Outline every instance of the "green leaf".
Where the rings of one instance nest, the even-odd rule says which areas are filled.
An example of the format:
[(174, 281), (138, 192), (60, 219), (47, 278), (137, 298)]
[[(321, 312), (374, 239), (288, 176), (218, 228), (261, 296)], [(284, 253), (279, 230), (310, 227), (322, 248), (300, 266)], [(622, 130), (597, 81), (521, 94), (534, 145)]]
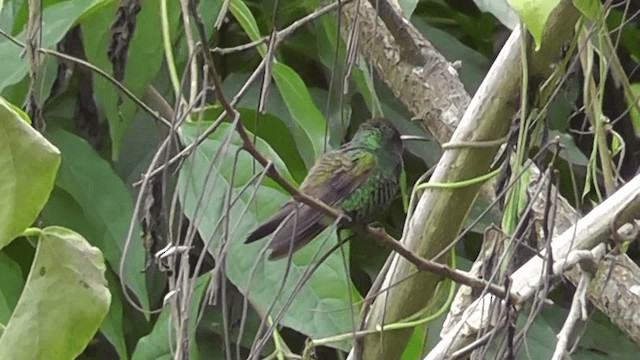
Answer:
[[(51, 94), (52, 86), (56, 79), (58, 74), (58, 58), (51, 56), (46, 56), (42, 58), (39, 69), (39, 75), (33, 85), (31, 85), (29, 76), (24, 77), (16, 84), (7, 87), (3, 92), (3, 93), (8, 101), (16, 103), (24, 103), (25, 100), (30, 87), (36, 89), (33, 93), (37, 102), (41, 104), (45, 104)], [(31, 122), (30, 118), (28, 121)]]
[(3, 0), (0, 0), (0, 29), (1, 29), (8, 33), (11, 33), (11, 28), (13, 24), (14, 18), (15, 16), (14, 11), (17, 2), (11, 1), (3, 5)]
[[(203, 345), (217, 342), (218, 349), (214, 352), (208, 351), (206, 355), (217, 353), (223, 356), (224, 342), (225, 335), (229, 337), (231, 343), (240, 344), (242, 348), (250, 349), (258, 335), (262, 320), (249, 303), (245, 312), (243, 312), (244, 297), (235, 287), (227, 285), (226, 292), (227, 307), (225, 311), (227, 315), (227, 324), (226, 329), (224, 325), (222, 301), (218, 300), (216, 306), (208, 305), (200, 316), (200, 321), (198, 329), (198, 346), (202, 349)], [(275, 351), (275, 346), (273, 341), (268, 341), (260, 355), (267, 356)], [(238, 325), (244, 320), (243, 329)], [(240, 339), (237, 338), (241, 335)]]
[[(532, 359), (549, 359), (552, 357), (557, 339), (556, 334), (542, 316), (537, 316), (528, 329), (526, 336), (526, 340), (517, 350), (515, 354), (515, 359), (519, 360)], [(498, 346), (504, 343), (504, 332), (498, 334), (498, 336), (489, 346), (485, 357), (491, 359), (498, 358)], [(519, 331), (527, 320), (526, 314), (520, 313), (517, 319), (517, 327)]]
[(512, 30), (518, 25), (519, 21), (518, 17), (514, 12), (512, 8), (507, 4), (507, 0), (474, 0), (474, 2), (478, 7), (481, 11), (488, 12), (494, 15), (501, 23), (507, 27)]
[[(178, 191), (186, 215), (197, 227), (204, 241), (209, 244), (209, 252), (217, 258), (224, 232), (224, 226), (219, 226), (222, 219), (226, 218), (227, 210), (225, 204), (229, 189), (236, 200), (229, 210), (229, 244), (226, 250), (226, 274), (232, 283), (247, 295), (260, 314), (266, 312), (274, 299), (276, 303), (271, 315), (278, 314), (291, 294), (297, 282), (311, 265), (316, 252), (325, 253), (331, 245), (336, 244), (335, 229), (328, 229), (299, 251), (294, 254), (286, 283), (282, 291), (278, 293), (285, 271), (287, 261), (267, 261), (260, 253), (267, 240), (246, 245), (243, 240), (251, 229), (278, 209), (290, 197), (268, 178), (257, 186), (257, 192), (253, 198), (254, 184), (248, 190), (240, 193), (255, 173), (263, 170), (246, 151), (241, 151), (241, 140), (229, 124), (222, 124), (220, 128), (206, 139), (183, 165), (178, 179)], [(344, 271), (343, 260), (339, 251), (327, 258), (304, 285), (284, 314), (280, 323), (315, 338), (350, 332), (353, 326), (350, 309), (360, 298)], [(256, 138), (256, 147), (272, 161), (283, 176), (290, 177), (285, 166), (270, 147), (262, 139)], [(204, 125), (189, 124), (182, 127), (182, 137), (185, 143), (192, 143)], [(227, 136), (232, 136), (217, 162), (212, 163), (216, 153), (223, 145)], [(349, 348), (349, 344), (346, 342), (332, 345), (345, 349)], [(233, 164), (237, 152), (237, 163), (233, 175)], [(358, 314), (359, 310), (355, 304), (354, 314)], [(343, 248), (348, 253), (348, 246)]]
[(460, 59), (464, 65), (458, 71), (460, 79), (469, 93), (473, 95), (484, 79), (492, 63), (479, 51), (466, 45), (451, 34), (435, 27), (427, 25), (427, 22), (420, 18), (414, 18), (412, 21), (418, 30), (432, 43), (434, 47), (448, 59)]
[[(534, 358), (544, 359), (545, 358), (551, 359), (555, 349), (555, 345), (557, 340), (556, 333), (552, 327), (547, 323), (543, 317), (537, 317), (533, 324), (530, 328), (526, 335), (527, 340), (517, 353), (517, 359), (526, 359), (529, 354)], [(517, 320), (518, 328), (522, 327), (526, 321), (526, 316), (521, 313)]]
[[(292, 117), (279, 91), (269, 91), (267, 96), (265, 109), (266, 113), (281, 119), (288, 129), (288, 132), (292, 135), (294, 142), (287, 145), (295, 148), (298, 155), (303, 161), (304, 168), (304, 174), (306, 174), (306, 170), (312, 166), (315, 161), (313, 148), (309, 138), (304, 131)], [(254, 83), (247, 91), (245, 95), (238, 104), (238, 107), (248, 109), (257, 107), (261, 87), (259, 83)], [(223, 87), (225, 94), (233, 95), (242, 87), (248, 78), (248, 74), (247, 76), (232, 74), (226, 78)], [(260, 131), (259, 137), (264, 134), (263, 129), (271, 126), (268, 116), (262, 115), (258, 118), (257, 126)], [(255, 115), (249, 114), (248, 118), (242, 117), (243, 122), (253, 129), (255, 126)], [(290, 163), (290, 159), (283, 158), (292, 172), (297, 172), (297, 164)], [(277, 143), (284, 142), (285, 139), (281, 138)], [(277, 151), (281, 144), (273, 148)]]
[(107, 340), (112, 344), (118, 355), (119, 360), (127, 360), (129, 359), (125, 340), (123, 310), (123, 298), (119, 280), (107, 269), (106, 274), (109, 290), (111, 294), (111, 303), (107, 314), (100, 327), (100, 330)]
[(601, 17), (601, 5), (600, 1), (596, 0), (573, 0), (574, 5), (587, 19), (591, 20), (595, 20)]
[(410, 19), (412, 14), (414, 12), (418, 2), (418, 0), (398, 0), (398, 3), (402, 11), (405, 18)]
[(64, 360), (73, 359), (81, 353), (98, 329), (108, 310), (111, 297), (104, 276), (105, 267), (102, 255), (98, 249), (92, 246), (79, 234), (62, 227), (48, 227), (41, 231), (35, 258), (24, 291), (8, 324), (0, 340), (0, 359), (29, 360), (35, 359)]
[(133, 231), (132, 240), (127, 252), (124, 275), (119, 273), (120, 264), (133, 212), (133, 202), (125, 184), (113, 171), (108, 162), (101, 158), (89, 144), (79, 137), (60, 129), (54, 129), (46, 135), (61, 150), (63, 159), (56, 182), (57, 187), (67, 192), (77, 203), (86, 217), (95, 237), (90, 242), (102, 250), (111, 268), (124, 280), (126, 285), (131, 289), (145, 309), (149, 309), (149, 302), (145, 280), (145, 275), (140, 271), (144, 268), (145, 260), (145, 252), (139, 237), (140, 232), (137, 221)]
[(423, 326), (417, 326), (413, 329), (413, 333), (402, 355), (401, 360), (410, 360), (417, 359), (421, 358), (423, 346), (425, 339), (426, 334)]
[[(297, 124), (297, 130), (304, 134), (311, 145), (312, 159), (319, 157), (325, 150), (326, 120), (313, 101), (304, 82), (296, 72), (288, 66), (273, 59), (272, 70), (272, 75), (292, 117)], [(239, 0), (231, 1), (231, 11), (247, 34), (253, 42), (261, 38), (257, 24), (252, 14), (243, 2)], [(266, 52), (265, 44), (258, 46), (259, 53), (264, 56)]]
[(569, 134), (560, 132), (558, 131), (552, 130), (548, 133), (550, 138), (558, 138), (563, 149), (559, 152), (559, 156), (567, 161), (572, 164), (585, 167), (589, 165), (589, 160), (584, 154), (578, 147), (575, 142), (573, 137)]
[[(42, 41), (41, 46), (45, 48), (52, 48), (60, 41), (71, 27), (78, 19), (82, 15), (97, 4), (106, 0), (72, 0), (70, 1), (63, 1), (44, 6), (42, 10), (42, 23), (47, 25), (42, 27)], [(0, 37), (0, 77), (0, 92), (8, 86), (17, 83), (27, 74), (28, 66), (28, 58), (19, 55), (23, 49), (4, 37)], [(22, 41), (26, 38), (24, 29), (16, 38)]]
[(24, 286), (23, 274), (19, 265), (4, 253), (0, 251), (0, 284), (2, 284), (0, 287), (0, 323), (7, 323), (14, 309), (18, 302), (19, 298)]
[[(633, 107), (632, 107), (630, 112), (632, 120), (632, 122), (636, 131), (636, 133), (638, 133), (640, 129), (640, 114), (637, 109), (637, 105)], [(635, 84), (631, 84), (631, 88), (632, 96), (635, 99), (640, 99), (640, 83), (633, 83)]]
[(24, 121), (24, 114), (0, 97), (0, 198), (2, 202), (0, 209), (0, 249), (6, 245), (34, 222), (49, 197), (60, 161), (60, 152), (40, 134)]
[[(306, 173), (305, 165), (296, 147), (295, 141), (285, 122), (275, 115), (268, 113), (260, 114), (253, 108), (236, 107), (235, 109), (240, 113), (240, 118), (245, 128), (269, 143), (278, 155), (286, 164), (297, 183), (301, 183)], [(222, 106), (218, 105), (208, 106), (203, 112), (193, 116), (196, 118), (200, 117), (206, 121), (214, 121), (222, 112)]]
[[(215, 19), (217, 19), (222, 8), (224, 1), (216, 0), (202, 0), (197, 2), (197, 11), (198, 13), (204, 21), (205, 37), (210, 38), (216, 29), (214, 27), (215, 23)], [(176, 45), (178, 49), (174, 49), (175, 61), (178, 68), (182, 68), (187, 64), (185, 64), (189, 59), (189, 50), (186, 41), (180, 41)], [(195, 37), (197, 42), (199, 39), (197, 27), (195, 21), (191, 21), (191, 30)], [(184, 34), (184, 32), (181, 28), (180, 35)], [(168, 6), (172, 6), (169, 3)]]
[[(146, 1), (137, 15), (135, 30), (129, 46), (124, 79), (123, 83), (131, 92), (139, 98), (144, 94), (148, 86), (158, 73), (164, 60), (164, 54), (162, 36), (160, 29), (160, 1)], [(119, 92), (113, 84), (99, 76), (94, 76), (93, 86), (96, 98), (101, 100), (97, 103), (106, 116), (108, 122), (112, 144), (112, 155), (114, 159), (118, 158), (123, 134), (126, 129), (131, 123), (138, 108), (129, 98)], [(81, 21), (86, 56), (88, 60), (108, 73), (112, 74), (112, 65), (107, 56), (107, 51), (110, 38), (110, 28), (114, 20), (114, 13), (119, 2), (113, 1), (92, 14)], [(168, 1), (169, 26), (172, 37), (176, 37), (180, 14), (180, 6), (178, 1)], [(118, 107), (118, 94), (120, 94), (123, 103)]]
[[(165, 307), (158, 318), (151, 333), (143, 337), (139, 340), (132, 356), (132, 360), (173, 360), (172, 349), (175, 349), (175, 345), (169, 337), (170, 332), (173, 328), (170, 319), (170, 307)], [(196, 360), (200, 359), (195, 340), (196, 326), (201, 302), (207, 289), (211, 275), (206, 273), (198, 278), (194, 289), (189, 308), (189, 338), (191, 338), (189, 359)]]
[(286, 65), (281, 63), (274, 63), (272, 69), (273, 78), (288, 108), (291, 115), (308, 138), (312, 146), (314, 159), (319, 157), (325, 150), (326, 120), (313, 101), (305, 84), (297, 73), (292, 69)]
[[(87, 239), (95, 239), (97, 236), (91, 223), (87, 218), (79, 204), (74, 200), (72, 196), (63, 190), (56, 187), (52, 192), (49, 200), (41, 214), (45, 224), (50, 225), (57, 224), (74, 230)], [(100, 330), (114, 347), (119, 355), (119, 359), (124, 360), (128, 359), (124, 337), (123, 325), (122, 298), (119, 281), (110, 271), (106, 271), (106, 275), (111, 295), (111, 303), (106, 317), (102, 323)]]
[[(260, 31), (257, 23), (253, 15), (249, 9), (242, 0), (230, 0), (230, 10), (233, 15), (246, 33), (252, 42), (261, 39)], [(267, 48), (265, 44), (256, 46), (259, 52), (263, 57), (266, 53)]]
[[(334, 74), (331, 80), (332, 94), (330, 94), (336, 108), (342, 96), (342, 79), (340, 75), (344, 70), (346, 47), (344, 41), (339, 37), (336, 17), (325, 17), (319, 18), (316, 23), (317, 31), (315, 32), (316, 42), (316, 57), (323, 64), (327, 70)], [(359, 56), (358, 66), (351, 67), (352, 77), (358, 92), (361, 94), (365, 102), (370, 113), (375, 114), (380, 114), (380, 104), (377, 95), (373, 86), (373, 78), (364, 57)], [(331, 144), (338, 144), (342, 141), (341, 134), (343, 137), (349, 124), (335, 123), (336, 121), (329, 116), (330, 123), (329, 128), (331, 131)], [(310, 12), (315, 11), (317, 6), (316, 2), (309, 2), (306, 9)], [(340, 55), (336, 62), (336, 53)]]
[[(579, 342), (571, 355), (571, 360), (593, 360), (607, 358), (626, 360), (637, 359), (638, 346), (634, 344), (618, 329), (610, 323), (608, 319), (597, 311), (588, 321), (586, 331), (581, 330), (583, 325), (579, 324), (580, 337)], [(558, 306), (545, 307), (528, 328), (525, 340), (515, 355), (515, 359), (519, 360), (540, 359), (548, 359), (552, 357), (557, 343), (557, 334), (562, 327), (569, 311)], [(496, 358), (496, 346), (502, 343), (500, 338), (504, 338), (504, 334), (500, 334), (498, 338), (493, 341), (485, 358)], [(518, 330), (522, 329), (525, 324), (529, 322), (528, 313), (522, 313), (518, 316), (517, 323)]]
[[(576, 360), (592, 360), (601, 359), (605, 357), (614, 359), (629, 360), (637, 358), (638, 350), (638, 345), (634, 343), (600, 311), (595, 311), (590, 317), (586, 325), (586, 330), (581, 335), (580, 341), (575, 350), (571, 355), (571, 359)], [(557, 334), (563, 325), (568, 315), (568, 310), (555, 306), (545, 309), (540, 316), (541, 320), (550, 327), (552, 333)], [(553, 348), (557, 339), (547, 339)]]
[(518, 14), (520, 18), (533, 37), (536, 44), (536, 50), (540, 49), (544, 28), (550, 14), (557, 6), (560, 2), (560, 0), (509, 0), (509, 2), (514, 9)]
[(27, 114), (20, 108), (12, 103), (5, 100), (1, 100), (4, 106), (5, 105), (11, 110), (22, 120), (26, 123), (30, 125), (31, 125), (31, 120)]
[[(631, 58), (636, 60), (640, 58), (640, 29), (633, 22), (629, 23), (629, 16), (628, 11), (625, 11), (624, 8), (616, 9), (611, 8), (607, 13), (608, 15), (605, 20), (608, 29), (620, 29), (619, 44), (623, 46), (628, 51)], [(632, 79), (631, 81), (636, 81), (639, 79)]]
[[(315, 104), (321, 104), (326, 121), (328, 124), (328, 132), (325, 136), (329, 138), (327, 149), (336, 148), (343, 144), (351, 121), (353, 111), (351, 103), (351, 97), (347, 95), (343, 95), (341, 89), (337, 86), (333, 86), (330, 92), (320, 88), (314, 87), (308, 89)], [(363, 77), (361, 71), (355, 71), (354, 77), (356, 73)], [(334, 77), (334, 83), (341, 81)], [(270, 140), (269, 144), (273, 144)]]

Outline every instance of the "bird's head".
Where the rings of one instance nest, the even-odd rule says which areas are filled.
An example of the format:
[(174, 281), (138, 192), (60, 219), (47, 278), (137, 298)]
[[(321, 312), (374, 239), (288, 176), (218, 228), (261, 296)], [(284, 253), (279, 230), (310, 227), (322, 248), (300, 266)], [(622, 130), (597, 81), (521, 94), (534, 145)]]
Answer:
[(403, 145), (400, 133), (391, 122), (389, 119), (383, 118), (374, 118), (361, 124), (353, 138), (352, 142), (356, 142), (369, 148), (377, 150), (378, 149), (382, 149), (386, 151), (395, 151), (402, 152), (403, 148)]

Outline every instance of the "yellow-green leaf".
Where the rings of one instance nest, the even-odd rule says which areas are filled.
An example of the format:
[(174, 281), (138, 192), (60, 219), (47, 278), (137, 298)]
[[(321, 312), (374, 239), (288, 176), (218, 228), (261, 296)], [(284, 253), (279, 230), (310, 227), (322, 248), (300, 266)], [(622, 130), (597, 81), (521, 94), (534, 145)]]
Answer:
[(514, 9), (525, 26), (533, 36), (536, 46), (537, 51), (540, 47), (544, 28), (550, 14), (557, 6), (560, 2), (560, 0), (509, 0), (509, 3)]
[(18, 111), (4, 99), (0, 98), (0, 197), (1, 201), (0, 212), (0, 249), (6, 245), (34, 222), (38, 214), (44, 206), (53, 187), (55, 176), (60, 163), (60, 152), (24, 120), (24, 113)]
[(96, 333), (108, 310), (111, 298), (104, 275), (105, 265), (101, 252), (96, 248), (91, 246), (82, 236), (68, 229), (60, 227), (48, 227), (41, 231), (35, 256), (25, 288), (0, 340), (0, 359), (25, 360), (41, 359), (54, 360), (76, 359)]

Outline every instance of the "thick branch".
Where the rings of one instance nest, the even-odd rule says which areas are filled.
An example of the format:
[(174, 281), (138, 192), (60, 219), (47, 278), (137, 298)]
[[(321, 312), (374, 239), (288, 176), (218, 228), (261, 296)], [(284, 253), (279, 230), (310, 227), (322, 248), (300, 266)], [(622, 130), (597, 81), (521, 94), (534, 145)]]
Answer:
[[(394, 94), (406, 107), (438, 140), (442, 144), (449, 140), (470, 102), (470, 97), (459, 80), (455, 69), (408, 21), (402, 34), (411, 34), (415, 47), (420, 50), (423, 58), (420, 62), (424, 66), (416, 66), (415, 51), (402, 50), (383, 22), (377, 16), (375, 10), (368, 1), (359, 1), (342, 7), (346, 23), (342, 30), (346, 39), (356, 17), (356, 6), (360, 3), (360, 13), (357, 17), (359, 23), (357, 28), (359, 41), (358, 49), (374, 67)], [(402, 36), (401, 40), (407, 41), (406, 37)]]

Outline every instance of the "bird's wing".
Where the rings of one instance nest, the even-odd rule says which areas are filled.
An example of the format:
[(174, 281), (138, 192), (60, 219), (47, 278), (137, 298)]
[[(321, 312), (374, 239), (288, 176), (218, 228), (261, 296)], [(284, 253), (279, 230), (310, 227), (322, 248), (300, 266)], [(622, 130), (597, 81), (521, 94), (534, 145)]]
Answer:
[[(355, 151), (348, 153), (334, 151), (324, 154), (312, 168), (300, 188), (300, 191), (329, 205), (335, 205), (345, 198), (366, 181), (376, 164), (376, 159), (373, 153), (365, 151)], [(287, 209), (275, 215), (283, 224), (274, 236), (270, 243), (271, 253), (269, 259), (277, 259), (293, 252), (310, 241), (333, 221), (326, 219), (324, 215), (305, 204), (295, 203), (292, 209), (290, 204), (284, 205)], [(286, 212), (285, 217), (279, 217)]]
[(374, 154), (367, 151), (359, 150), (345, 153), (336, 151), (327, 153), (317, 161), (317, 163), (310, 169), (309, 173), (300, 187), (300, 191), (314, 198), (319, 199), (330, 205), (334, 205), (349, 195), (368, 178), (372, 170), (376, 165), (376, 158)]

